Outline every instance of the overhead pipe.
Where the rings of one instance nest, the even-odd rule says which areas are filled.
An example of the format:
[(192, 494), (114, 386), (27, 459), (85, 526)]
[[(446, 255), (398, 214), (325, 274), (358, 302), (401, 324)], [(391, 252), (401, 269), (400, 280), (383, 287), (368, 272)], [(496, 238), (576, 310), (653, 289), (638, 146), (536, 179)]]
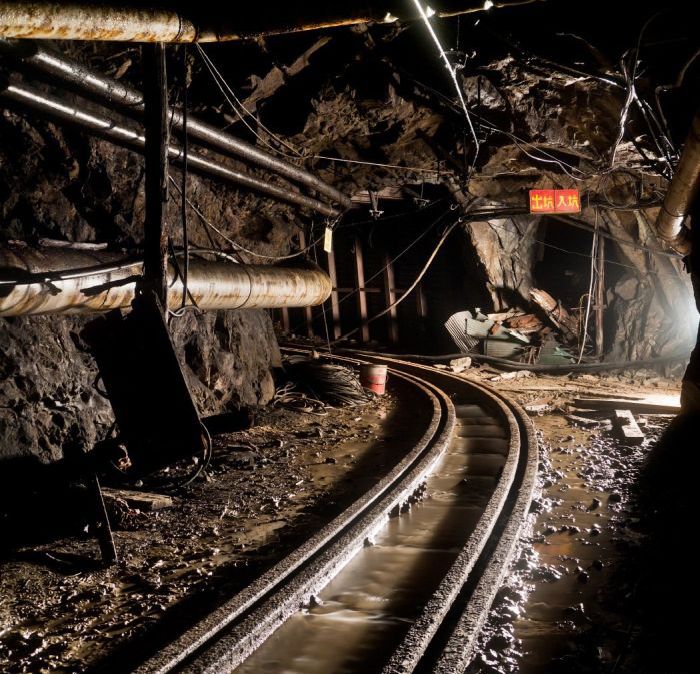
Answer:
[[(81, 110), (52, 96), (23, 84), (10, 83), (7, 79), (0, 77), (0, 99), (28, 108), (59, 121), (69, 123), (89, 132), (93, 132), (110, 141), (141, 153), (145, 150), (145, 138), (142, 133), (119, 125), (111, 119)], [(264, 194), (274, 199), (310, 209), (328, 217), (338, 216), (341, 212), (324, 202), (264, 181), (249, 174), (226, 167), (189, 149), (187, 157), (188, 168)], [(179, 165), (183, 165), (183, 149), (170, 144), (168, 154), (170, 161)]]
[[(0, 247), (0, 317), (48, 314), (88, 314), (118, 309), (128, 309), (135, 295), (136, 283), (142, 274), (143, 260), (127, 260), (115, 253), (57, 248), (39, 249), (21, 245)], [(207, 260), (198, 255), (190, 254), (187, 295), (198, 308), (205, 311), (250, 308), (292, 308), (320, 305), (331, 295), (331, 283), (327, 274), (319, 268), (296, 268), (268, 265), (250, 265)], [(171, 261), (168, 266), (167, 298), (169, 309), (180, 309), (183, 295), (183, 283), (176, 267)]]
[(678, 251), (687, 254), (690, 250), (690, 238), (682, 225), (700, 191), (700, 109), (694, 118), (677, 167), (656, 221), (656, 230), (660, 238)]
[[(128, 84), (95, 72), (78, 62), (58, 54), (36, 43), (10, 41), (0, 38), (0, 53), (7, 55), (42, 73), (128, 111), (143, 114), (144, 109), (143, 94)], [(346, 208), (352, 207), (351, 199), (338, 190), (307, 171), (291, 164), (188, 114), (186, 128), (189, 136), (264, 169), (271, 171), (320, 193)], [(173, 128), (182, 132), (185, 127), (182, 110), (170, 109), (169, 114)]]
[[(285, 0), (282, 2), (268, 2), (263, 11), (256, 4), (229, 3), (228, 10), (221, 7), (200, 7), (195, 3), (173, 2), (158, 2), (166, 8), (140, 8), (72, 2), (0, 2), (0, 36), (17, 38), (180, 43), (232, 41), (269, 35), (290, 33), (366, 23), (392, 23), (398, 19), (411, 20), (418, 18), (416, 10), (403, 0), (386, 0), (313, 3), (312, 8)], [(431, 6), (438, 16), (451, 16), (489, 9), (495, 5), (480, 0), (431, 0)], [(510, 3), (499, 2), (498, 6), (526, 4), (521, 0)], [(187, 12), (177, 11), (184, 6)]]

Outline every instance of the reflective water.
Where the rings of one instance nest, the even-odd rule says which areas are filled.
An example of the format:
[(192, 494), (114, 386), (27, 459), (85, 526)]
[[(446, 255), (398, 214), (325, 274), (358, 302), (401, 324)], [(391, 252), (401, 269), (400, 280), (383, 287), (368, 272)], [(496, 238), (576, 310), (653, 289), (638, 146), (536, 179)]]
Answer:
[(466, 540), (484, 509), (505, 459), (507, 440), (497, 421), (476, 405), (457, 405), (457, 427), (448, 450), (428, 480), (425, 498), (399, 517), (392, 519), (370, 547), (365, 548), (329, 583), (310, 607), (295, 614), (243, 664), (235, 670), (237, 674), (365, 674), (380, 670), (444, 575)]

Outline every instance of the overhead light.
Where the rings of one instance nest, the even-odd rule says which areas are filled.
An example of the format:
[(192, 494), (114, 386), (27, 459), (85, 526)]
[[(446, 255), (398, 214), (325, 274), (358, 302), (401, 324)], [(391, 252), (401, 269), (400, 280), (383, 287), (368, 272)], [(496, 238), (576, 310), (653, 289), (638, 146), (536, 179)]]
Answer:
[(435, 11), (432, 7), (428, 6), (426, 6), (426, 14), (429, 18), (435, 15), (436, 12)]
[(484, 10), (489, 10), (494, 6), (494, 2), (491, 0), (485, 0), (483, 7)]
[(387, 12), (383, 20), (384, 23), (393, 23), (397, 21), (398, 21), (398, 17), (397, 17), (393, 15), (389, 12)]

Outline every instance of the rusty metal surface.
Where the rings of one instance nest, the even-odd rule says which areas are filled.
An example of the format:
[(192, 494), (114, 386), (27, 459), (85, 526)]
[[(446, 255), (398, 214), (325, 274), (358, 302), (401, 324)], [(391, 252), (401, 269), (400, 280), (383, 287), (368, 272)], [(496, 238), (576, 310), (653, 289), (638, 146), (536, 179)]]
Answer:
[(689, 252), (690, 243), (686, 233), (683, 228), (683, 223), (700, 190), (700, 110), (694, 118), (673, 179), (670, 185), (656, 221), (656, 229), (660, 238), (680, 252), (685, 253)]
[[(367, 23), (391, 23), (397, 20), (415, 20), (418, 14), (412, 4), (399, 0), (376, 0), (372, 2), (321, 2), (300, 4), (280, 1), (265, 7), (265, 11), (238, 3), (192, 5), (182, 2), (161, 3), (170, 6), (160, 9), (144, 9), (72, 2), (0, 2), (0, 36), (33, 39), (59, 39), (175, 43), (232, 41), (263, 36), (332, 28)], [(437, 15), (445, 17), (485, 10), (482, 0), (434, 0), (430, 5)], [(530, 3), (538, 0), (517, 0), (512, 3), (497, 2), (498, 7)]]
[[(141, 276), (143, 264), (141, 260), (125, 260), (117, 254), (98, 251), (91, 252), (60, 249), (38, 249), (22, 246), (0, 247), (0, 316), (11, 316), (45, 314), (84, 314), (129, 308), (134, 297), (136, 280)], [(201, 310), (248, 308), (289, 308), (319, 305), (329, 297), (331, 290), (330, 278), (322, 270), (258, 265), (247, 265), (208, 260), (196, 255), (190, 255), (188, 291)], [(183, 290), (182, 283), (173, 264), (168, 264), (168, 306), (174, 310), (180, 307)]]
[[(145, 138), (141, 132), (120, 125), (108, 117), (84, 111), (55, 97), (23, 84), (15, 84), (0, 76), (0, 99), (22, 108), (28, 108), (53, 119), (72, 124), (86, 130), (94, 132), (106, 139), (128, 148), (143, 153), (145, 146)], [(285, 187), (265, 181), (245, 172), (235, 170), (191, 150), (188, 154), (188, 168), (206, 175), (215, 176), (229, 182), (269, 196), (277, 200), (312, 210), (329, 217), (334, 217), (340, 214), (338, 210), (326, 203), (295, 191), (291, 186)], [(183, 151), (180, 147), (170, 144), (168, 154), (170, 161), (181, 164)]]
[[(50, 50), (35, 42), (25, 42), (0, 38), (0, 52), (52, 79), (56, 78), (77, 89), (122, 108), (128, 112), (142, 114), (144, 110), (143, 94), (126, 83), (95, 72), (82, 64)], [(353, 206), (350, 198), (307, 171), (261, 150), (254, 146), (188, 114), (187, 131), (189, 136), (252, 164), (271, 171), (320, 193), (346, 208)], [(182, 110), (176, 108), (169, 111), (169, 118), (174, 129), (181, 131), (184, 127)]]
[(172, 11), (151, 9), (122, 8), (117, 6), (83, 5), (76, 3), (34, 2), (0, 2), (0, 34), (6, 37), (37, 39), (64, 39), (151, 42), (188, 42), (201, 41), (206, 37), (198, 34), (193, 24)]

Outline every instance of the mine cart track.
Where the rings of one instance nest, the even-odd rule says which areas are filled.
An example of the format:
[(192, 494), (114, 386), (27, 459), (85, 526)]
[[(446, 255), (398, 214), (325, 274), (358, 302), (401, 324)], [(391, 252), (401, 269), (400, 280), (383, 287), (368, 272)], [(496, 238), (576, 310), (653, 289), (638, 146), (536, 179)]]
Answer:
[[(382, 672), (462, 672), (471, 658), (476, 640), (507, 567), (530, 506), (537, 468), (537, 446), (532, 424), (524, 412), (504, 395), (482, 384), (423, 366), (359, 351), (351, 356), (332, 356), (334, 362), (356, 365), (366, 361), (389, 366), (389, 375), (413, 384), (416, 395), (415, 403), (432, 407), (432, 417), (422, 437), (393, 469), (348, 508), (288, 556), (133, 671), (137, 674), (164, 674), (172, 672), (195, 674), (228, 674), (254, 652), (283, 623), (322, 590), (411, 497), (425, 481), (458, 434), (460, 412), (466, 414), (477, 406), (499, 422), (506, 453), (485, 509), (447, 572), (384, 667)], [(469, 435), (480, 440), (478, 426), (471, 425)], [(289, 353), (306, 354), (304, 349), (288, 348)], [(377, 665), (368, 665), (367, 671), (377, 671)]]

